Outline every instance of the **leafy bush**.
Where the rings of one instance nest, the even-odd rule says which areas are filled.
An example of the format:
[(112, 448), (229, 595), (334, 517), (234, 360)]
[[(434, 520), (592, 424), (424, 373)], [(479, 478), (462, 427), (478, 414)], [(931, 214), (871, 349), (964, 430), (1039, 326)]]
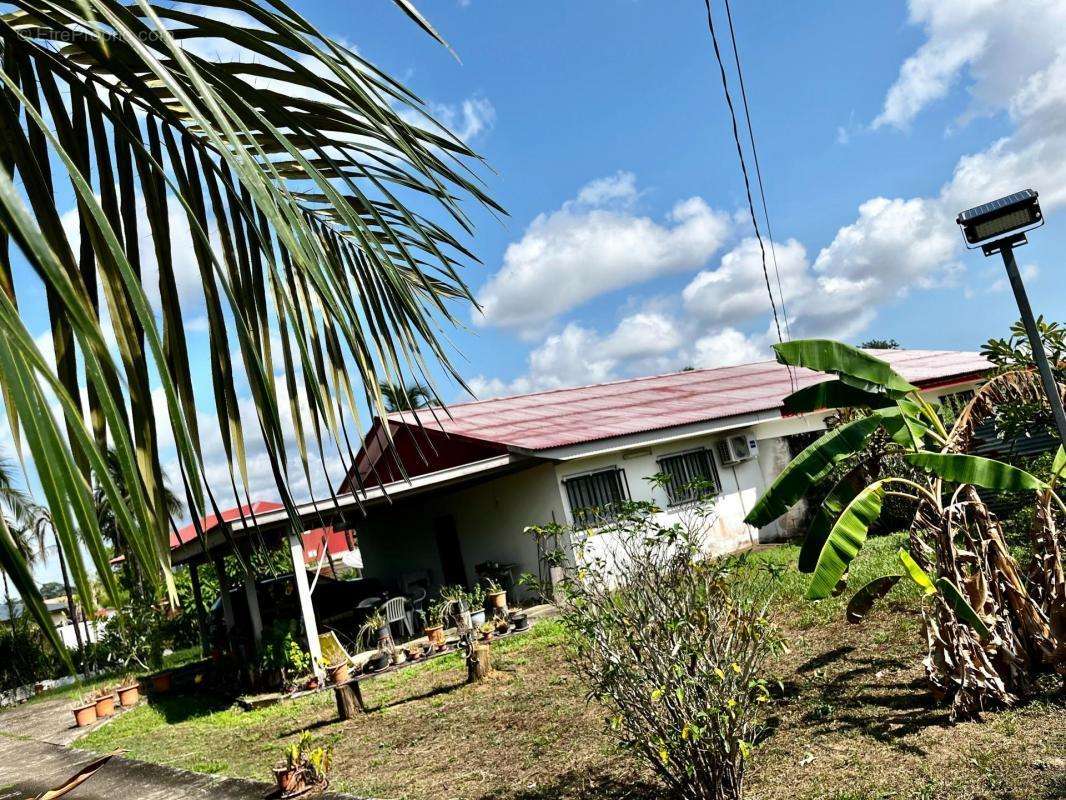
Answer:
[(278, 620), (264, 633), (256, 664), (257, 669), (261, 674), (279, 672), (283, 684), (293, 677), (305, 674), (310, 671), (312, 664), (310, 655), (303, 648), (295, 635), (296, 623), (288, 620)]
[(767, 660), (779, 646), (768, 612), (772, 596), (769, 579), (754, 589), (734, 575), (737, 559), (710, 558), (711, 506), (701, 503), (686, 510), (683, 522), (665, 527), (657, 521), (658, 508), (649, 503), (626, 503), (613, 523), (593, 531), (564, 530), (556, 525), (529, 529), (542, 542), (564, 540), (567, 532), (576, 544), (576, 562), (554, 553), (553, 560), (564, 565), (565, 580), (555, 586), (563, 622), (574, 634), (573, 664), (589, 686), (590, 695), (610, 708), (609, 728), (619, 741), (648, 762), (675, 796), (695, 800), (740, 798), (748, 755), (764, 727), (766, 701), (770, 700), (766, 671)]

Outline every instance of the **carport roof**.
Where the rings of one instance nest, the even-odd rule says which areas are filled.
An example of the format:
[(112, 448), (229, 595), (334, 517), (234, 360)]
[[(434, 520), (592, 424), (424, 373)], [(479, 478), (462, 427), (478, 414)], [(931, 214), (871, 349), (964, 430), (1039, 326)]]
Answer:
[[(530, 453), (626, 435), (764, 411), (781, 410), (784, 398), (794, 390), (828, 379), (825, 374), (797, 368), (793, 387), (787, 368), (773, 360), (735, 366), (685, 371), (656, 376), (451, 405), (446, 410), (393, 413), (389, 420), (440, 429), (447, 433), (492, 442)], [(925, 388), (978, 378), (991, 367), (988, 361), (975, 352), (916, 350), (870, 350), (875, 355), (888, 362), (909, 381)]]

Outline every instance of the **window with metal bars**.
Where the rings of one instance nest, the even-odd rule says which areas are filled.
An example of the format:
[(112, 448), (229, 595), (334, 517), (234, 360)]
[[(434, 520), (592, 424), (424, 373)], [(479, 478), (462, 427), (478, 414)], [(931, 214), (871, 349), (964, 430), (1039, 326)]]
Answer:
[(675, 506), (716, 495), (720, 490), (720, 481), (712, 455), (708, 450), (700, 449), (662, 458), (657, 461), (660, 473), (669, 477), (665, 485), (670, 506)]
[(583, 529), (611, 522), (617, 518), (621, 503), (625, 501), (627, 496), (623, 470), (619, 468), (612, 468), (584, 475), (568, 478), (563, 481), (575, 526)]

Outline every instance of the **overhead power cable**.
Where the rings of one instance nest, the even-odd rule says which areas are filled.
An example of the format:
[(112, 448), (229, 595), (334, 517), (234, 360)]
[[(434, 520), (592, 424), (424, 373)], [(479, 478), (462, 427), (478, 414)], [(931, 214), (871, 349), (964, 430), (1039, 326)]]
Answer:
[[(724, 93), (731, 119), (733, 136), (744, 182), (750, 217), (760, 250), (762, 270), (773, 317), (778, 342), (782, 344), (785, 340), (769, 275), (765, 244), (762, 237), (752, 195), (750, 179), (740, 135), (736, 112), (713, 19), (711, 0), (705, 0), (708, 27), (711, 37)], [(745, 112), (748, 123), (749, 136), (754, 147), (754, 139), (751, 129), (746, 98), (741, 77), (742, 94), (744, 94)], [(726, 14), (730, 16), (730, 34), (733, 39), (734, 52), (739, 70), (739, 58), (736, 54), (736, 48), (728, 5)], [(790, 366), (788, 373), (792, 391), (796, 390), (796, 383), (793, 371)], [(764, 215), (766, 211), (765, 195), (762, 195)], [(780, 279), (778, 274), (778, 285), (780, 290)], [(760, 175), (760, 189), (762, 184)]]
[(786, 337), (791, 340), (790, 324), (776, 253), (775, 244), (770, 221), (758, 154), (751, 120), (745, 84), (736, 41), (729, 0), (724, 1), (741, 94), (760, 196), (777, 286)]

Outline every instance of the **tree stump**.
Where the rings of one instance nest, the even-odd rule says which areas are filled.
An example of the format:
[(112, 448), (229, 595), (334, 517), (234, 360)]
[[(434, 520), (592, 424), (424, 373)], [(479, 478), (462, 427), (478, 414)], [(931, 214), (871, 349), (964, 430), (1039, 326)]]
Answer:
[(350, 720), (356, 716), (357, 708), (365, 713), (366, 709), (358, 682), (351, 682), (334, 686), (334, 691), (339, 717), (343, 720)]
[(483, 679), (488, 675), (491, 670), (490, 646), (487, 644), (472, 644), (467, 658), (468, 674), (467, 682), (472, 683)]

